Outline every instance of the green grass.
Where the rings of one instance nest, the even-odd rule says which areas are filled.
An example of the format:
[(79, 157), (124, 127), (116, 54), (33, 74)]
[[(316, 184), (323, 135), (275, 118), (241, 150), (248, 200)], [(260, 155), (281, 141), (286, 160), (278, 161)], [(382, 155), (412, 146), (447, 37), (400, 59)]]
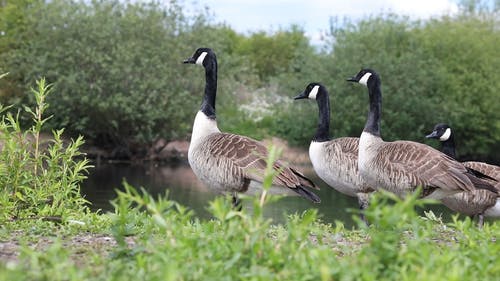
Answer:
[[(387, 194), (377, 195), (366, 214), (373, 225), (365, 228), (361, 222), (356, 229), (346, 229), (341, 225), (322, 224), (315, 210), (289, 216), (283, 225), (274, 225), (271, 220), (263, 218), (260, 211), (250, 213), (233, 211), (229, 198), (216, 198), (209, 207), (214, 219), (202, 221), (195, 218), (189, 209), (163, 197), (154, 199), (147, 193), (138, 191), (125, 183), (125, 188), (114, 201), (115, 211), (107, 214), (86, 214), (80, 218), (86, 225), (48, 222), (40, 220), (29, 223), (13, 222), (2, 225), (0, 235), (1, 241), (17, 241), (20, 245), (17, 249), (21, 256), (0, 262), (0, 279), (8, 280), (243, 280), (498, 280), (500, 269), (497, 254), (500, 248), (496, 240), (500, 230), (496, 221), (479, 230), (469, 218), (445, 224), (430, 213), (423, 217), (418, 216), (413, 209), (422, 203), (412, 196), (400, 201)], [(261, 206), (261, 198), (244, 198), (244, 204), (254, 204), (254, 208), (265, 208), (267, 200)]]
[[(88, 165), (78, 152), (78, 146), (74, 144), (59, 145), (58, 134), (54, 134), (54, 144), (45, 150), (37, 150), (23, 142), (8, 142), (10, 148), (2, 150), (3, 172), (11, 182), (16, 178), (25, 185), (2, 184), (1, 188), (0, 259), (0, 280), (498, 280), (500, 276), (499, 245), (497, 241), (500, 230), (498, 222), (487, 223), (481, 230), (470, 219), (460, 220), (456, 217), (449, 223), (444, 223), (430, 212), (420, 217), (414, 210), (425, 203), (411, 195), (403, 200), (386, 193), (376, 194), (365, 214), (372, 224), (369, 228), (358, 219), (356, 228), (347, 229), (340, 223), (334, 225), (322, 223), (314, 209), (298, 214), (290, 214), (283, 224), (276, 224), (262, 215), (268, 203), (280, 199), (265, 193), (257, 197), (243, 197), (243, 204), (252, 204), (239, 213), (232, 208), (229, 198), (219, 197), (208, 206), (212, 219), (202, 220), (195, 217), (193, 211), (169, 199), (168, 193), (155, 199), (142, 189), (138, 190), (126, 183), (113, 202), (114, 211), (105, 214), (90, 212), (85, 206), (85, 200), (76, 191)], [(3, 122), (2, 138), (6, 140), (27, 135), (19, 128), (17, 119), (6, 113)], [(273, 176), (272, 169), (267, 170), (264, 186), (269, 187)], [(46, 93), (47, 88), (41, 82), (37, 94)], [(270, 162), (280, 153), (271, 148)], [(18, 165), (6, 164), (5, 159), (17, 159)], [(33, 126), (30, 132), (35, 135), (42, 127)], [(46, 203), (48, 192), (55, 198)], [(44, 118), (34, 116), (35, 124)]]

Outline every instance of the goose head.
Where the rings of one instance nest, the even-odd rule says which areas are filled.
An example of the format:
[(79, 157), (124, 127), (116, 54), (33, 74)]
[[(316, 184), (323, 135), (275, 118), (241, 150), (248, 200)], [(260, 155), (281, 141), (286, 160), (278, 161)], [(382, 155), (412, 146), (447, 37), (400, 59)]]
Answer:
[(438, 123), (440, 124), (436, 124), (432, 132), (428, 135), (425, 137), (428, 138), (438, 139), (443, 142), (449, 140), (452, 135), (452, 131), (450, 126), (444, 123)]
[(198, 48), (191, 57), (190, 57), (183, 61), (183, 63), (188, 64), (195, 64), (206, 67), (208, 61), (211, 59), (215, 58), (215, 53), (209, 48)]
[(305, 90), (293, 99), (296, 99), (294, 100), (303, 99), (307, 99), (305, 98), (316, 100), (320, 96), (325, 94), (324, 87), (322, 84), (315, 82), (308, 84)]
[(376, 81), (380, 81), (380, 79), (375, 79), (378, 78), (378, 74), (373, 70), (372, 69), (364, 68), (359, 71), (356, 75), (352, 77), (347, 79), (347, 81), (352, 82), (356, 82), (360, 84), (364, 85), (368, 87), (369, 86), (368, 84)]

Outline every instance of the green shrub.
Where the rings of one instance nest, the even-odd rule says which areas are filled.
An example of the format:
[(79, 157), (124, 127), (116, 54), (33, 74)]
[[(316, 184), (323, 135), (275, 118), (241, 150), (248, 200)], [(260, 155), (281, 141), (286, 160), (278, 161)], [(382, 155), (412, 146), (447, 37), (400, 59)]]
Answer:
[[(67, 134), (82, 135), (101, 147), (119, 147), (130, 153), (144, 153), (141, 147), (159, 137), (169, 139), (185, 137), (189, 133), (192, 119), (199, 105), (203, 91), (203, 76), (182, 64), (183, 59), (191, 55), (197, 47), (208, 45), (224, 55), (224, 45), (231, 42), (232, 33), (223, 27), (207, 25), (207, 17), (202, 13), (188, 18), (175, 0), (167, 4), (115, 0), (83, 2), (55, 0), (25, 9), (28, 27), (33, 33), (20, 47), (11, 49), (0, 54), (2, 59), (0, 67), (11, 71), (11, 77), (3, 85), (3, 100), (21, 105), (34, 103), (33, 99), (27, 94), (29, 85), (42, 74), (54, 85), (55, 93), (47, 98), (51, 105), (50, 112), (57, 113), (47, 124), (48, 128), (65, 127)], [(14, 83), (18, 90), (8, 90), (8, 83)]]
[(23, 132), (19, 122), (21, 111), (15, 115), (8, 111), (10, 107), (0, 107), (2, 114), (0, 121), (0, 195), (0, 220), (4, 222), (8, 220), (45, 219), (60, 221), (85, 211), (87, 202), (80, 193), (79, 184), (85, 177), (84, 173), (91, 167), (79, 149), (83, 142), (82, 136), (68, 142), (62, 139), (63, 130), (54, 131), (51, 139), (42, 138), (41, 132), (44, 125), (50, 117), (45, 117), (44, 113), (48, 107), (46, 99), (50, 91), (50, 85), (46, 85), (45, 79), (41, 79), (37, 84), (38, 88), (32, 89), (37, 105), (34, 109), (26, 107), (25, 111), (32, 120), (32, 126), (27, 130)]

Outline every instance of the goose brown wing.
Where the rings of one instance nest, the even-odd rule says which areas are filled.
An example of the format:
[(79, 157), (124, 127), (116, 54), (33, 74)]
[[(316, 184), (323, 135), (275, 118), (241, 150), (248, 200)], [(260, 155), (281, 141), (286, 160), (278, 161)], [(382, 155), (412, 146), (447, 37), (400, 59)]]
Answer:
[[(228, 163), (228, 168), (237, 170), (238, 174), (242, 174), (245, 178), (261, 182), (263, 181), (266, 167), (266, 160), (268, 156), (268, 150), (264, 145), (257, 141), (250, 138), (238, 135), (225, 133), (219, 133), (210, 138), (212, 150), (211, 153), (214, 157), (224, 158)], [(300, 186), (315, 188), (314, 184), (302, 174), (294, 169), (289, 167), (279, 160), (273, 164), (273, 169), (279, 172), (273, 179), (273, 185), (282, 186), (294, 189)]]
[(385, 164), (388, 168), (388, 172), (393, 180), (405, 180), (410, 182), (413, 186), (434, 187), (441, 188), (445, 190), (459, 190), (470, 191), (475, 189), (473, 184), (470, 178), (467, 174), (467, 169), (460, 163), (440, 152), (426, 145), (409, 141), (397, 141), (385, 143), (380, 152), (380, 160), (385, 159)]

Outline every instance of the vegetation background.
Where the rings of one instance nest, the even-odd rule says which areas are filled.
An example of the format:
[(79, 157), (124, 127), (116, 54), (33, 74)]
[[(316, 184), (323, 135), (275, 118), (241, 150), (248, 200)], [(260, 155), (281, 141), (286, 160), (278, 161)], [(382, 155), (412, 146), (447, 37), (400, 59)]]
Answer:
[(298, 146), (307, 146), (317, 121), (315, 105), (311, 103), (293, 103), (292, 98), (310, 82), (321, 81), (330, 90), (332, 102), (332, 131), (334, 136), (358, 136), (362, 129), (367, 109), (367, 97), (364, 89), (346, 83), (345, 78), (354, 75), (362, 66), (378, 70), (382, 77), (384, 98), (382, 133), (386, 140), (407, 139), (422, 142), (436, 122), (447, 122), (455, 129), (459, 156), (463, 159), (475, 159), (500, 164), (500, 55), (499, 0), (488, 6), (479, 1), (463, 1), (460, 14), (420, 21), (392, 14), (381, 14), (354, 22), (332, 18), (330, 28), (322, 46), (313, 46), (300, 26), (291, 26), (270, 32), (258, 31), (248, 34), (240, 34), (213, 18), (208, 8), (189, 15), (184, 11), (184, 2), (174, 0), (166, 3), (119, 0), (86, 1), (42, 0), (20, 0), (0, 2), (0, 73), (9, 72), (8, 76), (0, 81), (0, 103), (16, 104), (18, 108), (36, 103), (28, 88), (43, 76), (53, 85), (54, 94), (48, 97), (53, 118), (47, 121), (48, 129), (66, 128), (65, 134), (74, 137), (82, 134), (89, 143), (103, 148), (124, 150), (126, 155), (143, 155), (156, 139), (188, 139), (194, 114), (199, 106), (204, 81), (201, 69), (186, 67), (180, 63), (198, 47), (207, 46), (214, 49), (219, 59), (219, 89), (217, 107), (220, 125), (225, 130), (246, 134), (258, 139), (268, 136), (279, 136)]

